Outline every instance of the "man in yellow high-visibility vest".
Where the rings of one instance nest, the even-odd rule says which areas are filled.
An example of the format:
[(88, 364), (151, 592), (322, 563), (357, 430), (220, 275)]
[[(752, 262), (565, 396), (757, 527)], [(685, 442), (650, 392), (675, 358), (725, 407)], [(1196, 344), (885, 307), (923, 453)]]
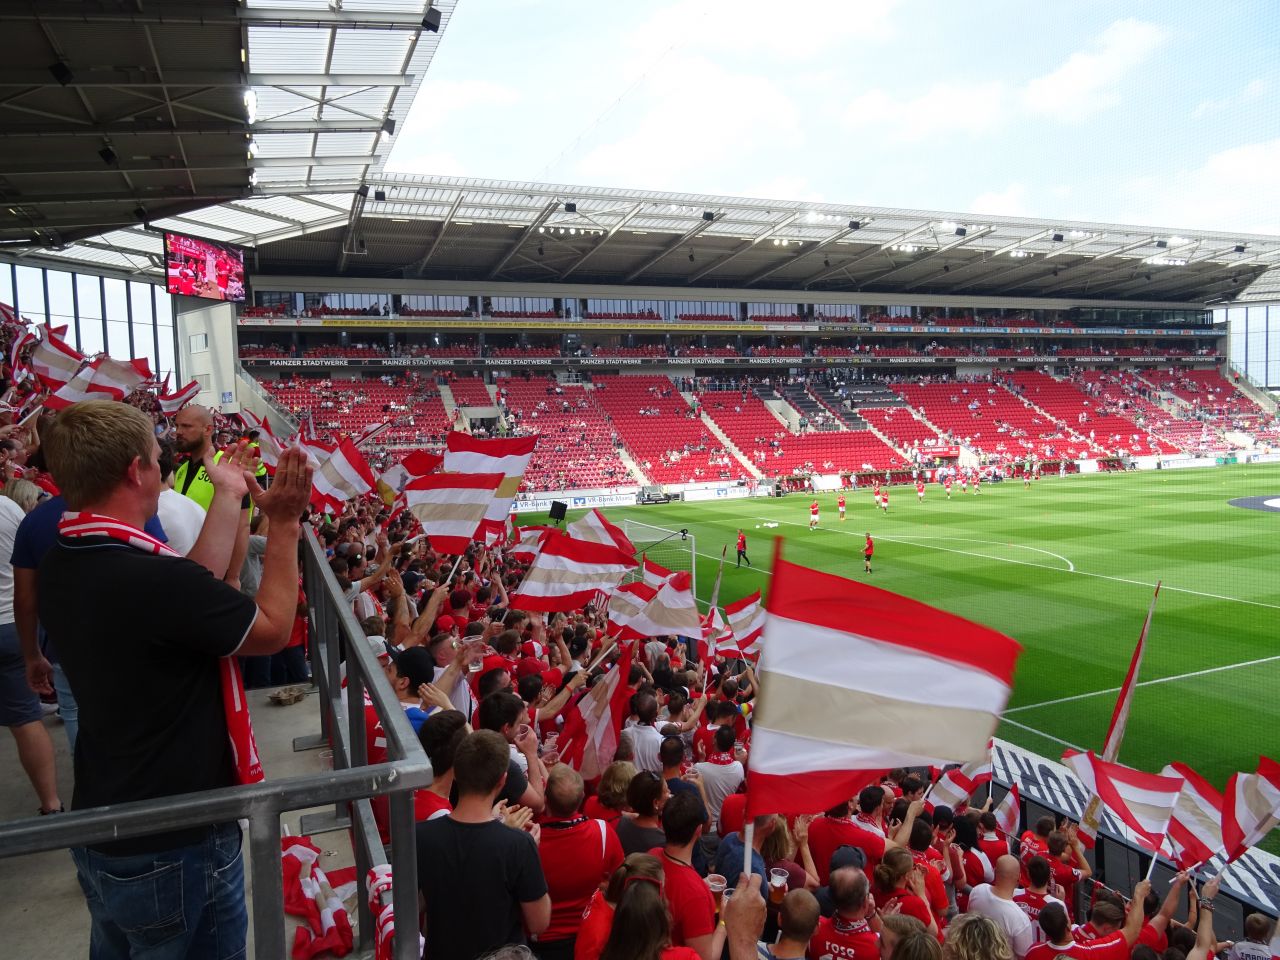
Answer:
[[(213, 498), (214, 487), (202, 462), (213, 446), (214, 421), (212, 413), (207, 407), (191, 404), (179, 411), (175, 418), (175, 449), (187, 458), (176, 468), (174, 476), (174, 488), (183, 495), (194, 501), (207, 510)], [(242, 502), (241, 518), (235, 534), (235, 543), (225, 580), (238, 587), (240, 573), (248, 548), (250, 502), (247, 495)], [(223, 452), (219, 451), (213, 456), (216, 463), (221, 457)]]

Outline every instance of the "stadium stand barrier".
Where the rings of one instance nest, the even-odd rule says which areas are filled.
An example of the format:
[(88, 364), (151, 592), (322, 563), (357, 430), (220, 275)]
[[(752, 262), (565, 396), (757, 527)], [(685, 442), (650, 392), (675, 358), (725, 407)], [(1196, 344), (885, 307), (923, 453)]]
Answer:
[[(391, 899), (396, 916), (416, 918), (418, 897), (412, 790), (431, 784), (431, 766), (333, 575), (315, 535), (307, 531), (304, 542), (304, 579), (310, 618), (311, 664), (321, 703), (320, 735), (296, 740), (293, 748), (333, 747), (333, 770), (261, 783), (77, 811), (54, 817), (35, 817), (0, 825), (0, 859), (243, 819), (249, 822), (247, 878), (252, 893), (253, 957), (277, 959), (288, 955), (281, 860), (281, 813), (333, 803), (335, 811), (302, 818), (303, 832), (351, 829), (355, 857), (359, 917), (357, 951), (372, 949), (375, 930), (367, 898), (367, 874), (371, 867), (390, 862), (395, 881)], [(389, 762), (368, 766), (366, 754), (366, 690), (386, 733)], [(369, 797), (390, 796), (391, 860), (379, 837)], [(396, 937), (395, 960), (409, 960), (421, 956), (417, 936)], [(347, 683), (344, 689), (338, 663), (345, 655)]]

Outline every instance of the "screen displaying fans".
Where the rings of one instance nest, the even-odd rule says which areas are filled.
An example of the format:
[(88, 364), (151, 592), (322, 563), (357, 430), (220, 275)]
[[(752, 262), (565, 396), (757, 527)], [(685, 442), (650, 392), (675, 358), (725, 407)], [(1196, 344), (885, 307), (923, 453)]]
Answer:
[(222, 301), (243, 302), (245, 298), (245, 279), (243, 253), (240, 249), (223, 244), (169, 232), (164, 232), (167, 290), (172, 294)]

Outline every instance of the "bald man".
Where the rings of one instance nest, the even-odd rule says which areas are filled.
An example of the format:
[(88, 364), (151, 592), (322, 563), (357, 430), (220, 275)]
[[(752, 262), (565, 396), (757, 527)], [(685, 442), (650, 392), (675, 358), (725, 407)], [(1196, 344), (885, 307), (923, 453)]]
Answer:
[(1013, 899), (1014, 894), (1018, 887), (1021, 867), (1019, 861), (1014, 857), (1006, 855), (998, 858), (995, 867), (995, 881), (990, 884), (985, 883), (975, 886), (970, 893), (969, 911), (992, 919), (1005, 933), (1018, 960), (1022, 960), (1034, 944), (1035, 934), (1029, 917)]
[[(207, 407), (191, 404), (179, 411), (174, 420), (175, 450), (187, 458), (174, 471), (174, 489), (198, 504), (208, 511), (214, 497), (214, 488), (204, 464), (205, 458), (212, 454), (215, 464), (222, 456), (222, 452), (213, 450), (214, 419), (212, 411)], [(239, 524), (235, 531), (235, 541), (229, 566), (222, 579), (239, 589), (241, 572), (248, 550), (249, 522), (251, 503), (247, 494), (242, 501)]]

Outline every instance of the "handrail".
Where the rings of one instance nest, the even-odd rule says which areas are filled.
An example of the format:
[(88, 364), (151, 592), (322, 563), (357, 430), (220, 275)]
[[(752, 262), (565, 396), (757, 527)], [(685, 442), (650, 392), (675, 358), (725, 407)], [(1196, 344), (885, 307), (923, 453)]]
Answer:
[[(304, 574), (309, 608), (313, 677), (320, 691), (322, 736), (319, 741), (333, 745), (334, 770), (259, 783), (75, 811), (56, 817), (33, 817), (0, 825), (0, 858), (86, 845), (244, 819), (249, 819), (250, 874), (252, 879), (254, 956), (274, 960), (287, 954), (281, 863), (281, 813), (333, 802), (341, 812), (350, 806), (357, 870), (360, 950), (371, 946), (374, 930), (366, 893), (369, 868), (388, 861), (372, 819), (369, 796), (389, 795), (394, 909), (397, 917), (408, 918), (405, 936), (396, 937), (396, 960), (418, 958), (416, 850), (413, 840), (412, 790), (431, 783), (431, 765), (338, 585), (315, 535), (308, 530), (303, 539)], [(388, 762), (368, 766), (365, 754), (365, 690), (386, 733)], [(339, 674), (340, 643), (345, 649), (348, 681), (344, 690)]]

